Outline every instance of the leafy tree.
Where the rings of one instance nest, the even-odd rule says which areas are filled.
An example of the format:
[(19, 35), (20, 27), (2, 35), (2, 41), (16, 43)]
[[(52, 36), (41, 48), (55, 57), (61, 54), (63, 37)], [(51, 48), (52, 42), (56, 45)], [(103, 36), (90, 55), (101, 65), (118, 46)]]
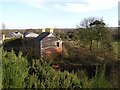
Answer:
[(73, 40), (75, 41), (77, 38), (77, 36), (74, 29), (73, 31), (71, 31), (67, 32), (67, 35), (68, 39)]
[[(85, 18), (87, 19), (83, 19), (83, 22), (82, 20), (80, 25), (78, 25), (78, 29), (77, 29), (79, 33), (80, 39), (80, 40), (88, 42), (86, 43), (89, 44), (90, 51), (91, 49), (92, 51), (93, 41), (97, 43), (96, 46), (97, 44), (97, 49), (99, 47), (99, 43), (104, 44), (104, 42), (105, 42), (109, 43), (106, 41), (108, 41), (112, 38), (108, 38), (108, 34), (110, 34), (106, 27), (105, 28), (106, 25), (102, 19), (90, 18)], [(79, 27), (82, 26), (84, 29), (81, 30)]]
[(105, 30), (105, 22), (104, 24), (103, 20), (95, 20), (94, 22), (90, 24), (91, 28), (95, 29), (94, 30), (95, 38), (94, 38), (97, 42), (97, 48), (98, 46), (98, 42), (104, 40), (102, 39), (106, 39), (104, 37), (106, 33)]
[[(77, 29), (79, 33), (80, 39), (81, 41), (87, 44), (89, 44), (90, 51), (92, 48), (92, 46), (94, 38), (95, 34), (94, 36), (94, 31), (92, 27), (91, 29), (91, 23), (92, 23), (97, 19), (93, 17), (88, 17), (90, 18), (86, 18), (81, 21), (79, 25), (77, 25), (78, 29)], [(81, 30), (80, 27), (85, 28)]]
[(64, 33), (59, 33), (60, 36), (59, 37), (63, 40), (67, 40), (68, 38), (66, 34)]

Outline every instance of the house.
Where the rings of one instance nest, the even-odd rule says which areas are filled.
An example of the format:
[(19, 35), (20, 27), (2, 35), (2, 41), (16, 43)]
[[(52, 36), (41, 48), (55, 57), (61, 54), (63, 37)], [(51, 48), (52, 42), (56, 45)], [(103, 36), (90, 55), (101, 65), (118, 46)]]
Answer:
[(44, 28), (42, 32), (38, 37), (34, 38), (34, 52), (33, 53), (34, 55), (42, 58), (43, 57), (49, 57), (53, 55), (60, 55), (62, 51), (62, 40), (60, 38), (56, 37), (54, 33), (53, 34), (53, 29), (50, 29), (50, 32), (45, 32)]
[(23, 51), (27, 53), (29, 53), (32, 55), (34, 54), (32, 54), (31, 53), (33, 53), (34, 47), (34, 38), (35, 38), (40, 35), (32, 32), (26, 32), (24, 33), (23, 44)]
[(0, 36), (0, 47), (2, 45), (4, 40), (5, 40), (5, 36), (6, 35), (2, 34)]
[(22, 35), (21, 33), (16, 31), (17, 32), (12, 32), (8, 33), (8, 37), (11, 38), (19, 38), (23, 37), (23, 33)]
[(40, 35), (32, 32), (27, 32), (25, 33), (24, 34), (24, 40), (28, 41), (27, 42), (28, 45), (29, 43), (28, 48), (30, 44), (32, 39), (33, 39), (39, 36)]

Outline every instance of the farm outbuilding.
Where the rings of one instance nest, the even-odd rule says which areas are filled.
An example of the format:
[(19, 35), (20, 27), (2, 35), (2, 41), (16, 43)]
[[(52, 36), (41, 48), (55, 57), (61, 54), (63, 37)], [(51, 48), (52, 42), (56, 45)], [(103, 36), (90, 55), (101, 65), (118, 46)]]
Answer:
[(22, 35), (21, 33), (16, 31), (17, 32), (9, 32), (8, 35), (9, 38), (19, 38), (23, 37), (23, 33)]
[(24, 37), (27, 38), (34, 38), (40, 35), (32, 32), (26, 32), (25, 34), (24, 32)]
[(61, 39), (56, 37), (53, 33), (47, 32), (42, 32), (38, 37), (34, 38), (34, 44), (35, 50), (34, 48), (35, 51), (34, 52), (35, 56), (42, 57), (40, 58), (45, 57), (49, 57), (53, 55), (60, 55), (62, 51), (62, 40)]

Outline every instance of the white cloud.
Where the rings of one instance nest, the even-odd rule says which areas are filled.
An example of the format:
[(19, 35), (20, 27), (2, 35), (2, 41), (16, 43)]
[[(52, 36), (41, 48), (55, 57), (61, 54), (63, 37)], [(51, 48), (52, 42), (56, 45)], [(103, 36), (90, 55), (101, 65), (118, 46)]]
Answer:
[(38, 2), (36, 3), (41, 2), (45, 0), (43, 0), (0, 0), (0, 2), (34, 2), (32, 3)]
[(8, 2), (16, 3), (14, 2), (20, 3), (31, 4), (31, 3), (35, 4), (39, 4), (39, 5), (43, 3), (43, 0), (0, 0), (0, 3), (10, 3)]
[(110, 9), (111, 8), (118, 5), (118, 1), (120, 0), (0, 0), (0, 2), (14, 2), (23, 3), (34, 7), (43, 8), (48, 8), (48, 9), (50, 8), (68, 11), (72, 12), (83, 13), (88, 12), (92, 12), (100, 10)]
[(69, 2), (67, 3), (63, 6), (62, 6), (59, 4), (58, 4), (55, 6), (63, 10), (72, 12), (83, 13), (88, 12), (92, 12), (100, 10), (112, 9), (110, 8), (114, 7), (118, 5), (118, 1), (120, 0), (83, 0), (80, 2), (75, 2), (73, 3)]
[(43, 3), (44, 0), (0, 0), (0, 3), (11, 3), (9, 2), (16, 3), (21, 3), (32, 6), (37, 7), (42, 7)]

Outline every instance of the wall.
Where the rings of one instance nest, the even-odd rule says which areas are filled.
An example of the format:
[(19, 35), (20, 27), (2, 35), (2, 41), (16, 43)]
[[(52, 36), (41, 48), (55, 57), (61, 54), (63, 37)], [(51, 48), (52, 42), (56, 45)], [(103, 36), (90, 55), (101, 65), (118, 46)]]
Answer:
[[(41, 53), (42, 51), (43, 57), (57, 56), (61, 54), (60, 53), (62, 52), (62, 41), (59, 40), (55, 37), (49, 37), (48, 39), (48, 37), (44, 39), (42, 43), (42, 48)], [(56, 43), (59, 42), (59, 47), (57, 47)]]

